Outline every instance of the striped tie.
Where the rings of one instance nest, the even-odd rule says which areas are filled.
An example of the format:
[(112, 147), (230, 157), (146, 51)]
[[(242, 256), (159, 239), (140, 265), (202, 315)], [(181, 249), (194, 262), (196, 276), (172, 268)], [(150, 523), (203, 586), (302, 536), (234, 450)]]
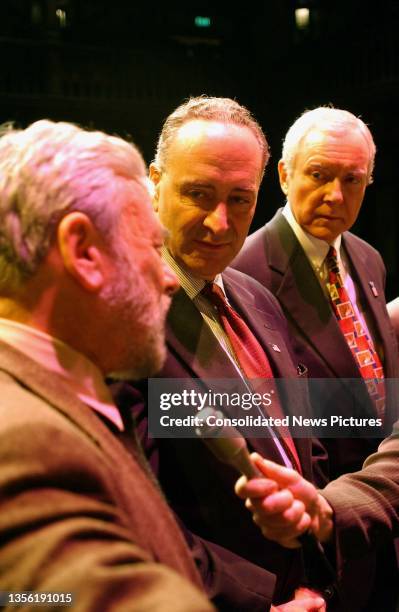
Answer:
[[(207, 283), (201, 293), (216, 307), (222, 325), (229, 339), (238, 362), (245, 377), (249, 379), (275, 379), (267, 357), (261, 346), (251, 331), (243, 320), (228, 303), (222, 289), (215, 283)], [(294, 443), (288, 428), (279, 426), (280, 433), (284, 442), (293, 467), (300, 473), (302, 473), (300, 462)], [(285, 416), (278, 400), (278, 394), (276, 390), (271, 406), (267, 408), (270, 416), (281, 419)]]

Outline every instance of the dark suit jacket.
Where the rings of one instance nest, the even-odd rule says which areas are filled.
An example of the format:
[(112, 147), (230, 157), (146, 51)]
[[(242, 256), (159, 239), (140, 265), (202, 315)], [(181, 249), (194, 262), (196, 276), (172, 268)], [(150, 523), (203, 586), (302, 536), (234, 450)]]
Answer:
[[(273, 292), (279, 301), (288, 320), (292, 345), (297, 359), (307, 365), (309, 378), (333, 379), (321, 401), (319, 393), (313, 402), (315, 411), (323, 410), (327, 413), (368, 417), (373, 416), (374, 408), (349, 348), (340, 330), (335, 316), (304, 252), (280, 209), (271, 221), (248, 238), (241, 252), (233, 263), (234, 267), (250, 275)], [(376, 334), (382, 348), (385, 377), (394, 379), (399, 377), (399, 361), (395, 336), (387, 314), (384, 294), (385, 270), (380, 254), (365, 242), (349, 232), (345, 232), (342, 238), (344, 247), (367, 309), (371, 316)], [(379, 438), (360, 437), (353, 430), (353, 438), (326, 441), (330, 462), (330, 476), (332, 480), (343, 473), (360, 469), (365, 458), (377, 448)], [(389, 434), (397, 417), (397, 406), (394, 382), (387, 381), (386, 429), (380, 435)], [(337, 379), (358, 379), (355, 403), (350, 390), (350, 385)], [(373, 295), (373, 285), (378, 295)]]
[[(292, 591), (302, 579), (301, 552), (286, 550), (263, 538), (241, 501), (234, 495), (234, 484), (238, 476), (233, 469), (219, 462), (201, 441), (196, 439), (149, 439), (147, 443), (147, 454), (156, 472), (168, 500), (187, 527), (199, 535), (215, 542), (277, 575), (277, 586), (273, 601), (287, 601), (292, 595)], [(236, 371), (197, 309), (184, 291), (180, 290), (174, 297), (167, 321), (167, 360), (159, 376), (165, 378), (237, 378)], [(298, 375), (289, 349), (286, 323), (276, 299), (254, 280), (232, 269), (227, 269), (223, 274), (224, 287), (230, 303), (245, 320), (256, 336), (268, 357), (276, 377), (297, 379)], [(274, 442), (269, 438), (247, 439), (250, 448), (280, 463), (281, 459)], [(305, 477), (312, 479), (311, 440), (299, 439), (296, 444)], [(283, 404), (287, 411), (297, 411), (307, 414), (307, 398), (291, 394)], [(274, 576), (265, 574), (263, 583), (259, 585), (264, 594), (263, 607), (273, 598)], [(279, 346), (279, 351), (273, 350), (273, 345)], [(244, 579), (245, 570), (243, 565), (242, 574)]]
[[(61, 377), (46, 370), (17, 351), (0, 343), (0, 589), (12, 591), (47, 591), (70, 592), (75, 595), (73, 609), (82, 612), (89, 610), (209, 611), (213, 608), (200, 591), (201, 584), (199, 576), (183, 537), (155, 482), (137, 450), (137, 456), (130, 455), (92, 410), (78, 400)], [(24, 604), (24, 609), (37, 609)]]
[[(270, 222), (250, 236), (233, 264), (238, 269), (251, 275), (273, 292), (281, 304), (288, 321), (291, 341), (296, 357), (307, 366), (309, 378), (332, 379), (333, 390), (328, 380), (324, 394), (322, 381), (317, 382), (318, 388), (315, 393), (310, 389), (313, 411), (322, 409), (326, 413), (372, 417), (374, 409), (351, 353), (343, 337), (331, 308), (304, 252), (280, 209)], [(385, 268), (378, 252), (362, 240), (347, 231), (341, 238), (353, 272), (382, 348), (384, 371), (387, 378), (387, 415), (385, 432), (390, 433), (393, 421), (397, 419), (398, 399), (396, 380), (399, 375), (399, 362), (395, 335), (387, 314), (384, 294)], [(394, 550), (389, 545), (376, 557), (375, 550), (370, 550), (361, 557), (349, 561), (339, 557), (340, 590), (350, 611), (383, 609), (394, 610), (398, 579)], [(327, 450), (329, 459), (329, 474), (331, 481), (344, 473), (360, 469), (365, 458), (376, 450), (380, 438), (359, 437), (355, 429), (352, 437), (320, 440)], [(356, 379), (360, 382), (356, 387), (356, 401), (353, 395), (353, 386), (343, 379)], [(352, 589), (355, 583), (362, 584), (362, 589)], [(348, 537), (347, 548), (351, 546), (352, 539)], [(356, 504), (356, 496), (352, 495), (352, 504)], [(372, 282), (378, 295), (373, 295)]]
[(366, 553), (371, 549), (376, 549), (394, 536), (399, 535), (399, 421), (394, 428), (392, 435), (382, 442), (377, 452), (370, 456), (366, 461), (361, 471), (343, 476), (327, 485), (321, 492), (335, 510), (335, 520), (337, 544), (341, 549), (342, 555), (346, 558), (358, 557)]
[[(322, 492), (334, 510), (335, 534), (335, 542), (341, 573), (345, 576), (345, 569), (348, 564), (355, 562), (359, 564), (361, 571), (361, 589), (354, 589), (352, 582), (346, 592), (352, 595), (352, 602), (349, 595), (349, 609), (356, 610), (360, 600), (369, 591), (364, 587), (374, 580), (370, 571), (370, 566), (367, 562), (375, 552), (384, 554), (384, 548), (394, 537), (399, 535), (399, 421), (395, 426), (393, 434), (380, 445), (378, 452), (369, 457), (361, 471), (343, 476), (329, 484)], [(396, 581), (392, 599), (392, 607), (384, 606), (380, 598), (376, 597), (375, 602), (368, 602), (368, 610), (397, 610), (395, 599), (398, 595), (398, 585)], [(385, 576), (385, 592), (389, 590), (389, 576)]]

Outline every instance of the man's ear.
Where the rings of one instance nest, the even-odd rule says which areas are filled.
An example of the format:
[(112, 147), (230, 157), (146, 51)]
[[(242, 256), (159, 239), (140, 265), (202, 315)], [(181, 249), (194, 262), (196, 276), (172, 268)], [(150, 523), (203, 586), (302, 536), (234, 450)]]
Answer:
[(152, 197), (153, 208), (155, 212), (158, 212), (159, 202), (159, 193), (160, 185), (159, 185), (162, 173), (157, 166), (153, 163), (151, 163), (149, 169), (149, 177), (152, 182), (154, 187), (153, 192), (153, 199)]
[(99, 291), (103, 286), (105, 279), (105, 247), (103, 239), (88, 216), (83, 213), (76, 211), (68, 214), (62, 219), (58, 226), (57, 235), (58, 247), (65, 269), (73, 276), (75, 280), (87, 290), (93, 292)]
[(288, 195), (288, 175), (284, 161), (281, 158), (278, 164), (278, 169), (280, 184), (282, 190), (285, 195)]

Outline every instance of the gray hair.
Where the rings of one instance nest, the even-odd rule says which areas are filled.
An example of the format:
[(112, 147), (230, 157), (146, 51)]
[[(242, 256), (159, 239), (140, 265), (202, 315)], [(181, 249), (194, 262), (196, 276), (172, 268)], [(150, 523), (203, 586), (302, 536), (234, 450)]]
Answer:
[(371, 133), (367, 125), (359, 118), (348, 111), (329, 107), (319, 107), (312, 110), (306, 111), (297, 119), (289, 129), (283, 142), (282, 159), (289, 175), (292, 175), (294, 168), (296, 155), (303, 140), (312, 129), (323, 130), (334, 129), (344, 134), (349, 129), (357, 129), (363, 136), (368, 146), (369, 150), (368, 183), (371, 184), (376, 151), (376, 147)]
[(168, 159), (168, 153), (172, 142), (181, 126), (190, 121), (197, 120), (215, 121), (227, 124), (233, 124), (249, 128), (255, 136), (261, 149), (263, 158), (262, 177), (270, 156), (269, 147), (264, 132), (260, 126), (247, 108), (230, 98), (200, 96), (198, 97), (191, 97), (168, 116), (164, 124), (158, 140), (154, 162), (160, 170), (164, 169)]
[(15, 130), (9, 125), (0, 126), (0, 241), (0, 290), (16, 291), (23, 281), (32, 276), (45, 256), (54, 237), (58, 221), (68, 212), (77, 210), (87, 214), (102, 234), (111, 242), (129, 181), (145, 176), (145, 165), (141, 156), (134, 146), (117, 137), (109, 136), (101, 132), (88, 132), (70, 123), (42, 120), (34, 123), (24, 130)]

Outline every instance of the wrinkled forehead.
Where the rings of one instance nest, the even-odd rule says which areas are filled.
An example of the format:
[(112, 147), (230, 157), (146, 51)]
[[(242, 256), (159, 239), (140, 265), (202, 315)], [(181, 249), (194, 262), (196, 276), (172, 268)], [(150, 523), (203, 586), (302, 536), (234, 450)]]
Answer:
[(255, 135), (249, 127), (228, 122), (193, 120), (182, 125), (170, 146), (167, 160), (165, 164), (165, 172), (172, 174), (209, 172), (214, 171), (216, 175), (221, 173), (228, 177), (233, 172), (242, 174), (242, 179), (250, 179), (258, 185), (263, 169), (263, 153), (260, 145)]
[(229, 127), (236, 124), (222, 122), (213, 120), (191, 119), (183, 124), (176, 133), (176, 139), (193, 139), (204, 138), (207, 136), (219, 136), (224, 134), (227, 126)]
[(356, 124), (349, 123), (347, 124), (339, 124), (324, 128), (313, 127), (303, 137), (298, 145), (298, 152), (301, 152), (304, 148), (326, 144), (330, 142), (338, 142), (344, 145), (355, 145), (366, 150), (369, 157), (371, 157), (370, 143), (364, 131)]
[(339, 157), (341, 152), (343, 160), (349, 158), (353, 159), (353, 163), (365, 164), (369, 166), (372, 160), (372, 152), (368, 138), (359, 127), (351, 125), (345, 126), (342, 125), (325, 129), (310, 129), (304, 136), (299, 144), (296, 152), (295, 161), (301, 160), (316, 153), (328, 157), (331, 155), (335, 158)]
[(201, 119), (192, 119), (180, 126), (170, 144), (173, 156), (177, 153), (184, 154), (194, 148), (200, 151), (203, 147), (207, 147), (211, 144), (215, 146), (228, 146), (255, 147), (261, 153), (261, 147), (253, 131), (247, 125), (241, 125), (228, 121), (209, 120)]

